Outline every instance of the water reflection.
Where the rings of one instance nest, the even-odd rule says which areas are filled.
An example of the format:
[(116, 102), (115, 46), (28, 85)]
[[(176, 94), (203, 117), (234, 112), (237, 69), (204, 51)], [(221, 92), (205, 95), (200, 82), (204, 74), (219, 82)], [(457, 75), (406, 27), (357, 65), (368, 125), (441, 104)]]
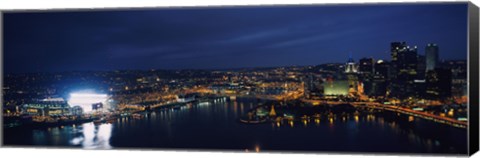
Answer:
[[(172, 144), (188, 145), (193, 148), (212, 148), (246, 149), (251, 152), (255, 151), (255, 145), (259, 144), (259, 149), (266, 150), (280, 150), (284, 146), (294, 150), (310, 150), (315, 151), (326, 150), (326, 142), (332, 151), (353, 151), (366, 150), (366, 145), (374, 151), (397, 151), (453, 153), (464, 152), (465, 134), (463, 130), (437, 124), (420, 119), (409, 122), (407, 116), (399, 116), (395, 113), (359, 113), (358, 115), (318, 116), (305, 119), (291, 120), (281, 117), (277, 118), (270, 124), (247, 125), (238, 122), (238, 117), (250, 110), (249, 106), (257, 105), (257, 102), (250, 101), (224, 102), (218, 99), (217, 103), (194, 106), (190, 109), (174, 110), (161, 109), (151, 112), (143, 119), (134, 119), (127, 117), (120, 118), (118, 123), (95, 125), (91, 123), (80, 125), (35, 130), (28, 133), (33, 135), (33, 140), (29, 144), (41, 145), (66, 146), (71, 145), (88, 149), (106, 149), (116, 147), (143, 147), (148, 146), (154, 148), (173, 148)], [(17, 131), (10, 131), (10, 135), (18, 137), (8, 138), (7, 142), (13, 142), (21, 139)], [(400, 139), (402, 143), (384, 143), (388, 141), (395, 141)], [(305, 140), (311, 140), (312, 144), (305, 144)], [(230, 137), (233, 134), (242, 136), (236, 137)], [(339, 143), (327, 143), (335, 140)], [(431, 129), (438, 129), (432, 133)], [(287, 137), (293, 135), (296, 137)]]
[(81, 125), (82, 131), (82, 136), (76, 137), (74, 138), (69, 142), (73, 145), (79, 145), (81, 144), (83, 148), (88, 149), (109, 149), (113, 147), (110, 144), (110, 139), (113, 125), (111, 124), (103, 124), (96, 126), (95, 124), (91, 123), (86, 123)]
[(260, 152), (260, 146), (257, 144), (255, 147), (255, 152), (258, 152), (256, 153)]
[(97, 140), (99, 147), (100, 148), (104, 149), (108, 149), (112, 147), (111, 146), (109, 143), (112, 131), (112, 124), (104, 124), (99, 126), (99, 129), (97, 133)]
[(320, 124), (320, 119), (318, 117), (316, 120), (315, 118), (315, 122), (317, 126)]

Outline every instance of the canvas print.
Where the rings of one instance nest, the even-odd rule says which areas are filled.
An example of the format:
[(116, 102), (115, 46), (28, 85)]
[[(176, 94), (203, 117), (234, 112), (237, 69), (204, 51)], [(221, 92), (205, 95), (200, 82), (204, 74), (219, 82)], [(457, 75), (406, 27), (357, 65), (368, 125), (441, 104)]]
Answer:
[(3, 83), (2, 87), (3, 145), (14, 147), (37, 147), (95, 149), (202, 150), (245, 152), (335, 152), (445, 154), (468, 154), (468, 116), (467, 3), (310, 5), (145, 8), (135, 9), (13, 11), (3, 13)]

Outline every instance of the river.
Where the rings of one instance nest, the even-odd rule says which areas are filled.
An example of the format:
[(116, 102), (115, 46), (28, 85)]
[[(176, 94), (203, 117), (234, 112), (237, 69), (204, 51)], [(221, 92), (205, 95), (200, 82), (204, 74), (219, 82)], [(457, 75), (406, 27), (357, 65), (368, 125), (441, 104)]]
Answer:
[(361, 113), (359, 117), (337, 118), (331, 121), (325, 118), (317, 120), (286, 122), (279, 124), (274, 123), (254, 124), (243, 124), (238, 121), (240, 117), (260, 103), (257, 99), (239, 99), (232, 101), (224, 99), (218, 99), (208, 105), (201, 105), (185, 106), (179, 109), (158, 110), (142, 114), (146, 116), (142, 119), (120, 118), (110, 124), (95, 125), (91, 122), (80, 125), (38, 129), (33, 129), (26, 127), (20, 127), (4, 129), (4, 146), (33, 146), (66, 147), (92, 149), (158, 149), (223, 150), (247, 152), (266, 151), (321, 152), (371, 152), (394, 153), (422, 153), (445, 154), (465, 154), (467, 150), (467, 130), (433, 122), (417, 118), (413, 121), (406, 121), (408, 116), (395, 114), (390, 112), (375, 115)]

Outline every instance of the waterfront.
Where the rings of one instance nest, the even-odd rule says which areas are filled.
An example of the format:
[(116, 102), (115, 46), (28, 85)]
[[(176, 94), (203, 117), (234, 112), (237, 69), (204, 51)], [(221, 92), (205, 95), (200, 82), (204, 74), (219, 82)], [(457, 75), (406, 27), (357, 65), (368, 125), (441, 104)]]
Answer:
[(4, 144), (8, 146), (30, 146), (69, 147), (91, 149), (119, 149), (123, 148), (146, 149), (197, 149), (246, 151), (250, 152), (261, 151), (323, 151), (374, 152), (417, 153), (442, 153), (459, 154), (466, 153), (467, 137), (466, 129), (458, 128), (421, 119), (408, 120), (408, 116), (387, 112), (374, 114), (360, 113), (358, 118), (351, 116), (345, 118), (345, 121), (340, 115), (331, 121), (325, 117), (315, 120), (289, 122), (285, 120), (281, 123), (247, 124), (240, 123), (238, 119), (261, 102), (256, 99), (246, 99), (238, 98), (236, 102), (225, 99), (218, 99), (209, 104), (183, 106), (179, 109), (155, 110), (144, 114), (143, 119), (135, 119), (131, 117), (118, 118), (115, 122), (108, 124), (95, 125), (91, 123), (80, 125), (38, 129), (33, 129), (26, 127), (4, 129)]

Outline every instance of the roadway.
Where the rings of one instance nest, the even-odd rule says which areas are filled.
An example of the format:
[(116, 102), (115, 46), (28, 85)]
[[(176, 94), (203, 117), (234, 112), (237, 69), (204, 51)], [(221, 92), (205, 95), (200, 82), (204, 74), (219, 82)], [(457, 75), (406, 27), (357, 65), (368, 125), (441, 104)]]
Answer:
[[(321, 102), (330, 105), (346, 104), (350, 104), (356, 107), (364, 106), (368, 108), (383, 110), (386, 110), (396, 112), (429, 120), (439, 123), (441, 123), (461, 128), (465, 128), (468, 126), (468, 122), (462, 121), (447, 117), (444, 117), (437, 115), (421, 111), (418, 111), (410, 109), (392, 105), (388, 105), (375, 102), (350, 102), (330, 101), (325, 101)], [(319, 101), (312, 100), (308, 100), (302, 99), (302, 101), (309, 102), (317, 102)]]

